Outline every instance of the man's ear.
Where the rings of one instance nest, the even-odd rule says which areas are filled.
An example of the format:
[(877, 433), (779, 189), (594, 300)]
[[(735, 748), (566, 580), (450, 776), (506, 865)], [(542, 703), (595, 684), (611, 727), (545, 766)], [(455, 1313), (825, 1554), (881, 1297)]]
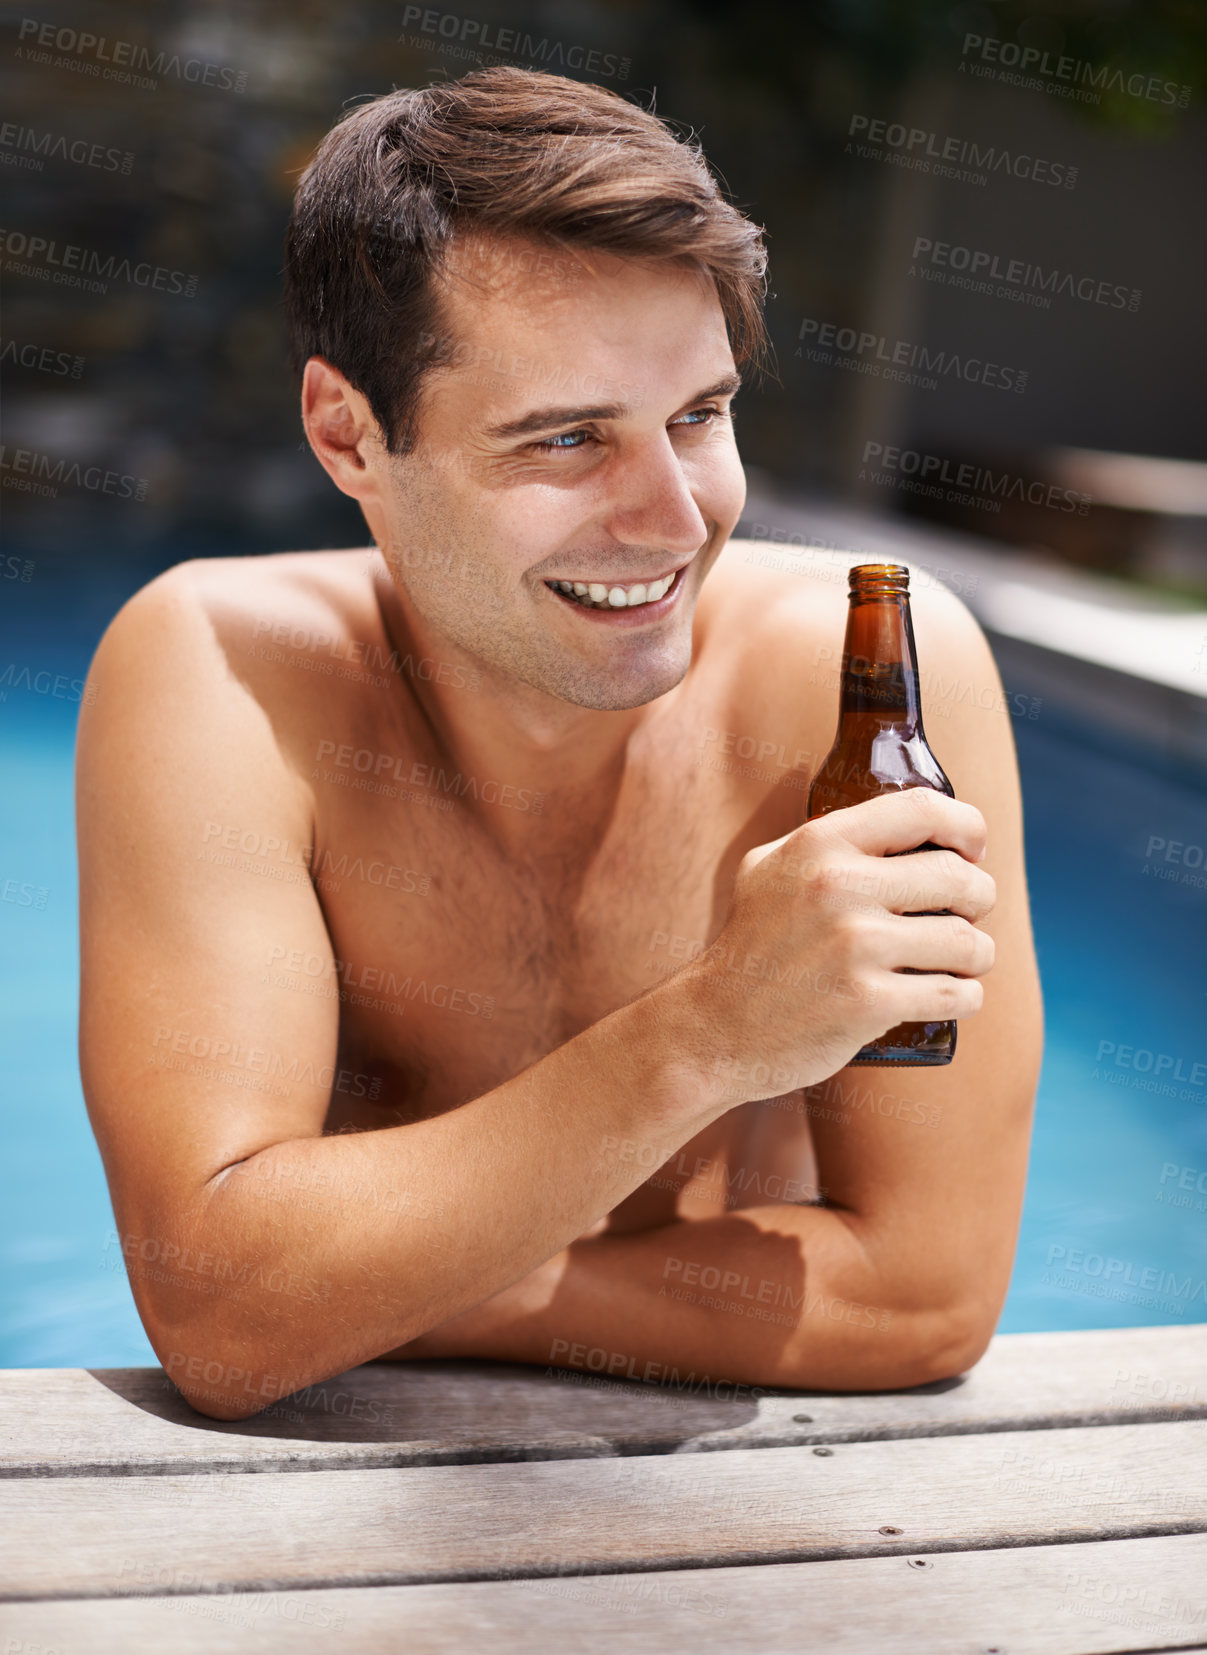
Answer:
[(364, 503), (367, 492), (376, 495), (376, 482), (369, 455), (385, 451), (384, 437), (365, 397), (351, 385), (339, 369), (317, 355), (307, 361), (303, 376), (301, 398), (302, 419), (310, 447), (339, 490)]

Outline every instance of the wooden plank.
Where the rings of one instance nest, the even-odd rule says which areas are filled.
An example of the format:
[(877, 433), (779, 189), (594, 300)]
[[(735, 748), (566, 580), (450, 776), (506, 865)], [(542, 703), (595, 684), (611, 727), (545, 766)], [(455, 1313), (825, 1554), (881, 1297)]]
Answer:
[(0, 1485), (0, 1597), (11, 1598), (315, 1587), (726, 1565), (1076, 1541), (1207, 1529), (1207, 1430), (1194, 1422), (842, 1444), (831, 1448), (733, 1450), (724, 1454), (316, 1472), (291, 1476), (248, 1476), (10, 1479)]
[(581, 1373), (490, 1363), (374, 1363), (310, 1388), (251, 1421), (209, 1421), (189, 1408), (160, 1370), (0, 1370), (0, 1476), (311, 1469), (445, 1464), (561, 1457), (574, 1458), (811, 1444), (1095, 1424), (1207, 1418), (1207, 1324), (998, 1337), (978, 1367), (965, 1378), (903, 1392), (858, 1394), (783, 1392), (733, 1398), (723, 1386), (687, 1391)]
[(730, 1655), (739, 1648), (765, 1655), (796, 1655), (809, 1648), (845, 1655), (1071, 1655), (1158, 1649), (1202, 1650), (1207, 1627), (1207, 1534), (1163, 1538), (784, 1565), (569, 1577), (525, 1582), (462, 1583), (366, 1589), (0, 1604), (0, 1650), (58, 1651), (62, 1655), (201, 1655), (236, 1651), (267, 1655), (375, 1654), (404, 1647), (410, 1655), (460, 1655), (487, 1639), (493, 1655), (531, 1655), (532, 1649), (573, 1649), (580, 1655)]

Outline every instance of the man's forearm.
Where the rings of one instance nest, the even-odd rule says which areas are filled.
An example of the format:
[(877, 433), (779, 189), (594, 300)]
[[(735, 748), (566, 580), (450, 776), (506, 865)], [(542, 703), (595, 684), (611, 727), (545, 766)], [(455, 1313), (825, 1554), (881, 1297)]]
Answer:
[[(699, 1049), (702, 1019), (688, 992), (665, 985), (613, 1014), (489, 1094), (432, 1119), (369, 1133), (293, 1139), (272, 1146), (215, 1176), (188, 1222), (171, 1230), (174, 1260), (187, 1250), (225, 1283), (223, 1292), (191, 1291), (181, 1268), (167, 1292), (159, 1286), (153, 1341), (169, 1371), (198, 1407), (225, 1417), (241, 1417), (280, 1395), (398, 1346), (528, 1275), (623, 1200), (648, 1174), (648, 1167), (617, 1153), (616, 1145), (636, 1139), (663, 1160), (723, 1110), (697, 1078), (708, 1062)], [(234, 1367), (243, 1376), (234, 1388), (213, 1376)]]
[(945, 1377), (969, 1364), (958, 1329), (940, 1306), (929, 1310), (909, 1302), (842, 1212), (815, 1206), (768, 1206), (619, 1236), (606, 1234), (578, 1240), (528, 1278), (394, 1354), (403, 1357), (473, 1356), (568, 1367), (655, 1382), (688, 1373), (755, 1385), (836, 1389), (892, 1388)]

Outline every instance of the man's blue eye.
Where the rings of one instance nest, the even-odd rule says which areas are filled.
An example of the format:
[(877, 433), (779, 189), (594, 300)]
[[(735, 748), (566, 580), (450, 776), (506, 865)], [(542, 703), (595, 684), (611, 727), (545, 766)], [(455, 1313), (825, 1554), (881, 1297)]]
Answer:
[[(534, 446), (539, 450), (565, 452), (578, 449), (591, 439), (591, 433), (580, 429), (538, 441)], [(697, 425), (710, 422), (716, 418), (721, 411), (710, 406), (691, 411), (674, 422), (678, 425), (688, 424)]]

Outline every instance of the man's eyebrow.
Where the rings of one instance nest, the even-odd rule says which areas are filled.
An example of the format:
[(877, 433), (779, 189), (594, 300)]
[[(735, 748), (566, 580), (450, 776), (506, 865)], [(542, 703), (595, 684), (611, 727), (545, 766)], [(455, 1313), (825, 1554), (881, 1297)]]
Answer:
[[(585, 406), (550, 406), (538, 409), (516, 419), (485, 428), (484, 435), (493, 439), (507, 439), (529, 435), (557, 427), (621, 418), (629, 409), (629, 405), (620, 403)], [(710, 387), (695, 394), (685, 406), (692, 405), (708, 399), (735, 394), (742, 382), (740, 375), (735, 372), (725, 376)]]

